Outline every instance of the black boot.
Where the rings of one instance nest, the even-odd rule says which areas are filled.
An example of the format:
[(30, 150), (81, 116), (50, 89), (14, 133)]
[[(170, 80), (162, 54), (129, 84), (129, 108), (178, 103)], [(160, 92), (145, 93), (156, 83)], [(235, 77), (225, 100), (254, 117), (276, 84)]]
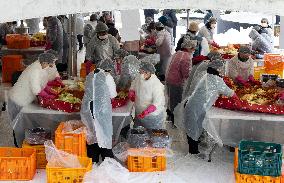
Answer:
[(101, 152), (102, 160), (103, 162), (106, 157), (110, 158), (114, 158), (114, 156), (112, 150), (112, 149), (101, 148)]
[(192, 154), (198, 154), (199, 153), (198, 148), (198, 141), (193, 140), (191, 137), (187, 136), (189, 147), (189, 153)]
[(99, 159), (101, 152), (101, 150), (97, 143), (91, 145), (87, 145), (87, 154), (89, 158), (92, 158), (92, 162), (99, 163)]

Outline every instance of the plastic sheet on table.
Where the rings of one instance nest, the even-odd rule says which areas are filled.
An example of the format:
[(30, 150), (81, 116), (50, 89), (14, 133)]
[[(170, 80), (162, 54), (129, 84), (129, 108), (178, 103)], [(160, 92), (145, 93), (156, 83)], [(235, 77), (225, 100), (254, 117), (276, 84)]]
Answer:
[(46, 158), (48, 162), (48, 166), (51, 167), (70, 168), (81, 168), (82, 166), (77, 156), (73, 155), (57, 149), (54, 144), (51, 140), (49, 140), (44, 143), (45, 147), (45, 150)]
[(84, 178), (84, 183), (127, 183), (129, 178), (129, 171), (125, 168), (118, 162), (115, 160), (110, 158), (106, 158), (98, 167), (96, 166), (93, 167), (93, 170), (86, 174)]
[(28, 144), (34, 145), (38, 145), (45, 144), (43, 143), (47, 140), (51, 140), (51, 133), (50, 129), (46, 129), (41, 127), (36, 127), (38, 128), (31, 129), (27, 129), (25, 132), (25, 139)]
[(82, 122), (83, 121), (77, 120), (72, 120), (64, 122), (64, 126), (62, 130), (62, 133), (76, 134), (80, 134), (83, 133), (87, 134), (87, 129)]

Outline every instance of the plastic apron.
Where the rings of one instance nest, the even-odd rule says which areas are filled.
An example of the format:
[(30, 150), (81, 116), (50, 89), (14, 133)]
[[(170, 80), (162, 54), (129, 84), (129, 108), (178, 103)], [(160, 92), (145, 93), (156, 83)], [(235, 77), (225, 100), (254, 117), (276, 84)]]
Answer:
[[(112, 125), (112, 109), (110, 95), (108, 87), (106, 83), (106, 77), (104, 72), (101, 71), (97, 73), (92, 72), (87, 76), (85, 86), (85, 94), (83, 99), (80, 113), (83, 123), (87, 126), (88, 130), (87, 139), (87, 143), (90, 144), (98, 143), (99, 147), (104, 148), (111, 149), (112, 147), (113, 126)], [(90, 105), (93, 100), (93, 116), (90, 110)]]

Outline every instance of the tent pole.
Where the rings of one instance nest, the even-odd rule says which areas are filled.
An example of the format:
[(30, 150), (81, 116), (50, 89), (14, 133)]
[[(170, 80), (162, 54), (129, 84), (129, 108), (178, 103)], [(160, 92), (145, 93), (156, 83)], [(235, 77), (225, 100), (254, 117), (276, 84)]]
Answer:
[(187, 9), (187, 24), (186, 31), (188, 29), (189, 23), (189, 11), (191, 10)]

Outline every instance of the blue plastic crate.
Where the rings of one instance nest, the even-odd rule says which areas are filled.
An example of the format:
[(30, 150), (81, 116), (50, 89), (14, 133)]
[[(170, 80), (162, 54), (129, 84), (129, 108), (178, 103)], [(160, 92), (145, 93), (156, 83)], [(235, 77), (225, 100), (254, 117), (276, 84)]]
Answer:
[(241, 141), (239, 145), (238, 156), (239, 156), (238, 163), (238, 172), (242, 174), (248, 174), (266, 176), (280, 176), (281, 174), (282, 158), (282, 148), (280, 144), (252, 141), (243, 141), (245, 140)]

